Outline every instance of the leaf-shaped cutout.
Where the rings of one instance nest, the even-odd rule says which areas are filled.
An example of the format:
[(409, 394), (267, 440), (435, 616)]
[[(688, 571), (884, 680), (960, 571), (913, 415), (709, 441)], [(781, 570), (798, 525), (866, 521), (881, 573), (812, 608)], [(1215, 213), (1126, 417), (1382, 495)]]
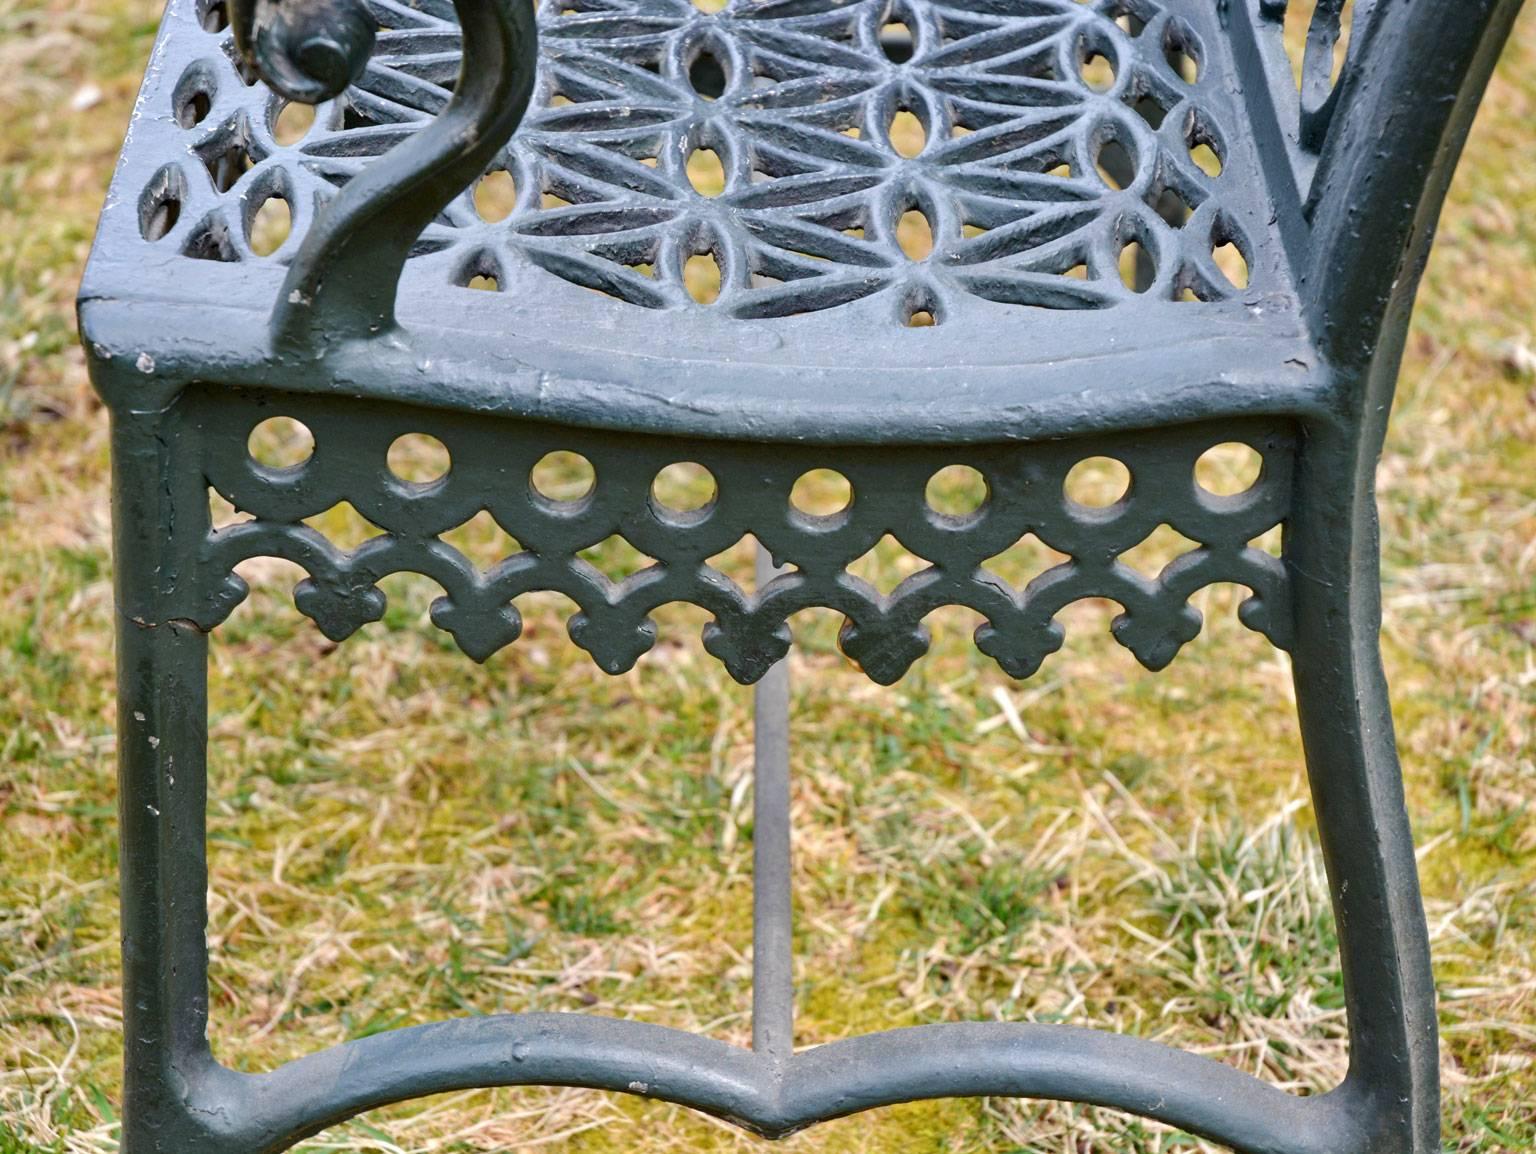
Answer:
[(691, 255), (684, 264), (684, 284), (689, 295), (695, 302), (705, 305), (712, 304), (719, 299), (722, 275), (718, 261), (712, 252)]
[(482, 176), (475, 186), (472, 195), (477, 214), (483, 220), (490, 223), (500, 222), (510, 216), (515, 206), (517, 195), (516, 183), (510, 172), (505, 169), (496, 169)]
[(910, 261), (925, 261), (934, 251), (934, 235), (932, 226), (927, 216), (921, 209), (913, 208), (903, 213), (897, 223), (896, 233), (898, 245)]
[(720, 156), (712, 148), (698, 148), (689, 155), (686, 166), (686, 172), (690, 185), (699, 195), (710, 198), (718, 197), (725, 191), (726, 181), (726, 172)]
[(915, 38), (911, 28), (902, 20), (891, 20), (880, 29), (878, 40), (882, 52), (887, 59), (896, 64), (905, 64), (913, 58), (915, 47)]
[(716, 100), (723, 96), (729, 85), (729, 75), (726, 66), (719, 56), (710, 48), (703, 48), (689, 65), (688, 76), (689, 84), (698, 95), (709, 101)]
[(893, 116), (888, 132), (893, 149), (901, 156), (908, 159), (916, 158), (925, 150), (928, 140), (928, 133), (926, 127), (916, 114), (907, 109), (900, 109)]

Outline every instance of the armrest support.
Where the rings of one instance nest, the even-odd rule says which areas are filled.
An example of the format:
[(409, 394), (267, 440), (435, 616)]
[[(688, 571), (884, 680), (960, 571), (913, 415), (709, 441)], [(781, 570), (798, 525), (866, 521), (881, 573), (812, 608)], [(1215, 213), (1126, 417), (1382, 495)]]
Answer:
[(1359, 370), (1372, 363), (1378, 348), (1392, 349), (1400, 343), (1447, 191), (1482, 95), (1523, 0), (1458, 0), (1453, 4), (1425, 4), (1407, 0), (1374, 0), (1357, 8), (1348, 63), (1328, 99), (1330, 108), (1317, 145), (1318, 165), (1306, 199), (1306, 213), (1313, 227), (1302, 292), (1325, 350), (1336, 365)]
[[(271, 316), (274, 342), (283, 353), (318, 356), (333, 342), (374, 337), (394, 329), (396, 289), (409, 251), (427, 225), (486, 169), (520, 124), (531, 97), (537, 61), (537, 39), (532, 0), (454, 0), (463, 36), (462, 70), (451, 103), (432, 123), (376, 161), (348, 183), (317, 217), (293, 262)], [(279, 95), (308, 104), (336, 97), (363, 72), (372, 50), (376, 27), (363, 0), (232, 0), (233, 29), (243, 58)]]

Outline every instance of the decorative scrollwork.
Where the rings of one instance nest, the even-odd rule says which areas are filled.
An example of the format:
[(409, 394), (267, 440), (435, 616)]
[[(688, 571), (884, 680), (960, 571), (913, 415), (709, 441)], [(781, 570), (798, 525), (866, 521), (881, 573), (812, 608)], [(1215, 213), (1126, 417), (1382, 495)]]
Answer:
[[(1240, 618), (1283, 648), (1290, 642), (1289, 590), (1283, 562), (1250, 543), (1288, 515), (1293, 434), (1284, 423), (1262, 420), (1131, 434), (1089, 443), (836, 449), (691, 441), (587, 431), (399, 407), (360, 413), (344, 401), (211, 389), (188, 397), (189, 426), (199, 430), (206, 483), (253, 519), (211, 530), (197, 542), (178, 612), (211, 630), (246, 595), (234, 566), (253, 556), (282, 556), (307, 570), (295, 600), (329, 637), (340, 640), (385, 612), (379, 580), (401, 570), (425, 574), (444, 589), (430, 615), (472, 657), (481, 661), (516, 639), (522, 626), (513, 600), (532, 591), (562, 592), (580, 607), (567, 626), (573, 640), (611, 674), (629, 669), (657, 640), (652, 611), (673, 601), (695, 604), (714, 614), (703, 643), (740, 682), (753, 682), (789, 650), (791, 615), (812, 606), (842, 613), (841, 647), (874, 681), (893, 683), (928, 649), (924, 617), (942, 606), (966, 605), (984, 617), (975, 642), (1013, 677), (1026, 678), (1064, 641), (1058, 611), (1083, 597), (1118, 601), (1113, 635), (1150, 669), (1163, 668), (1202, 627), (1190, 595), (1214, 582), (1249, 586)], [(307, 462), (283, 470), (259, 465), (241, 450), (254, 426), (280, 410), (311, 428), (317, 448)], [(1216, 497), (1196, 483), (1195, 463), (1214, 443), (1240, 439), (1262, 455), (1263, 471), (1250, 490)], [(1102, 453), (1121, 461), (1134, 479), (1124, 497), (1104, 509), (1081, 506), (1063, 494), (1068, 472), (1081, 460)], [(597, 464), (595, 486), (576, 501), (553, 500), (532, 487), (532, 470), (552, 450), (575, 450)], [(387, 467), (388, 450), (397, 437), (422, 431), (439, 439), (453, 456), (448, 474), (425, 485), (402, 480)], [(937, 512), (924, 497), (931, 476), (957, 459), (983, 474), (986, 500), (966, 517)], [(678, 461), (697, 461), (713, 474), (717, 492), (704, 507), (683, 513), (658, 502), (651, 489), (659, 472)], [(709, 562), (751, 533), (790, 571), (750, 594)], [(484, 570), (441, 538), (486, 510), (521, 548)], [(927, 564), (886, 595), (848, 569), (887, 534)], [(798, 476), (827, 465), (847, 476), (854, 497), (843, 511), (825, 517), (805, 513), (790, 500)], [(1067, 558), (1016, 589), (985, 565), (1030, 533)], [(381, 532), (350, 552), (335, 546), (304, 520), (346, 501)], [(1196, 544), (1150, 578), (1122, 558), (1164, 524)], [(655, 563), (614, 581), (579, 555), (616, 534)]]
[[(433, 120), (348, 183), (311, 222), (272, 309), (271, 330), (278, 352), (311, 358), (332, 341), (375, 337), (395, 330), (395, 304), (401, 272), (422, 230), (477, 176), (510, 139), (529, 103), (536, 69), (537, 39), (530, 0), (451, 0), (463, 34), (449, 100)], [(311, 104), (338, 95), (362, 75), (374, 43), (377, 21), (364, 0), (226, 0), (234, 6), (233, 52), (247, 72), (253, 69), (280, 94)]]

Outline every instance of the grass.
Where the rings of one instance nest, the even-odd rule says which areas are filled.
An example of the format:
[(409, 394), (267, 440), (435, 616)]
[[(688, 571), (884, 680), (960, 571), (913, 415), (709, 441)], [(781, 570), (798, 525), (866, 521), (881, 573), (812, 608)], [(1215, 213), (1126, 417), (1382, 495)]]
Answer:
[[(692, 644), (663, 644), (630, 676), (607, 680), (564, 640), (560, 604), (536, 599), (524, 641), (480, 670), (423, 625), (430, 590), (398, 581), (386, 619), (338, 649), (295, 616), (274, 566), (214, 645), (211, 837), (212, 1036), (224, 1061), (257, 1070), (323, 1045), (449, 1014), (544, 1008), (630, 1015), (745, 1041), (749, 989), (750, 739), (749, 698)], [(799, 1043), (908, 1023), (1002, 1016), (1103, 1026), (1192, 1046), (1300, 1091), (1332, 1085), (1346, 1059), (1334, 930), (1315, 846), (1283, 658), (1236, 625), (1230, 591), (1202, 595), (1211, 626), (1166, 675), (1150, 677), (1104, 635), (1105, 607), (1073, 607), (1067, 645), (1030, 684), (1013, 684), (968, 648), (963, 615), (941, 618), (934, 654), (893, 691), (865, 684), (836, 655), (832, 620), (798, 621), (795, 782)], [(149, 0), (0, 0), (0, 596), (0, 1154), (106, 1151), (116, 1146), (119, 1044), (106, 422), (85, 381), (69, 312), (73, 287), (157, 14)], [(1417, 317), (1381, 483), (1385, 521), (1386, 649), (1431, 922), (1441, 1005), (1447, 1149), (1472, 1153), (1536, 1147), (1536, 754), (1536, 378), (1530, 366), (1536, 281), (1536, 14), (1527, 14), (1501, 67), (1457, 182)], [(311, 1140), (307, 1150), (395, 1151), (748, 1149), (761, 1143), (678, 1109), (572, 1090), (462, 1093), (374, 1114)], [(1056, 1152), (1198, 1150), (1193, 1140), (1093, 1109), (990, 1100), (913, 1105), (831, 1124), (788, 1141), (797, 1151)], [(888, 547), (865, 562), (887, 584), (904, 560)], [(462, 531), (470, 549), (495, 549), (495, 530), (480, 522)], [(681, 610), (662, 635), (688, 636), (703, 615)]]

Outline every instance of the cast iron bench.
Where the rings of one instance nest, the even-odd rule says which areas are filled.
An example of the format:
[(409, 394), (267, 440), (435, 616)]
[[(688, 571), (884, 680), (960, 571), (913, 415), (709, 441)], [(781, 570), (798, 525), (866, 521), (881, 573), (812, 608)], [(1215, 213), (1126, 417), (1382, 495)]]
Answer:
[[(1375, 470), (1411, 305), (1449, 178), (1518, 0), (1358, 0), (1347, 55), (1335, 77), (1342, 0), (1321, 0), (1311, 20), (1299, 93), (1282, 40), (1286, 0), (733, 0), (716, 13), (680, 0), (545, 0), (536, 17), (528, 0), (170, 0), (79, 301), (94, 384), (112, 408), (119, 642), (126, 1154), (259, 1154), (381, 1104), (462, 1087), (533, 1084), (594, 1087), (681, 1102), (771, 1137), (880, 1105), (936, 1096), (1019, 1095), (1116, 1106), (1253, 1153), (1430, 1154), (1439, 1149), (1436, 1021), (1427, 939), (1380, 661)], [(337, 641), (383, 614), (380, 578), (408, 569), (442, 586), (431, 619), (478, 661), (517, 639), (519, 594), (555, 589), (578, 603), (569, 634), (608, 673), (627, 671), (656, 642), (653, 609), (677, 601), (706, 608), (705, 648), (758, 693), (753, 1049), (635, 1021), (546, 1013), (470, 1018), (367, 1037), (256, 1075), (219, 1066), (206, 1040), (206, 639), (248, 591), (234, 567), (260, 555), (301, 564), (297, 606)], [(896, 682), (929, 644), (922, 619), (940, 606), (967, 605), (984, 618), (974, 643), (1016, 679), (1063, 644), (1057, 612), (1082, 597), (1118, 601), (1113, 637), (1152, 670), (1165, 666), (1202, 626), (1189, 597), (1213, 581), (1248, 587), (1240, 619), (1292, 656), (1301, 729), (1342, 946), (1350, 1041), (1348, 1077), (1328, 1094), (1296, 1097), (1220, 1063), (1128, 1036), (1031, 1023), (935, 1024), (793, 1051), (785, 657), (792, 613), (820, 605), (845, 616), (840, 646), (876, 682)], [(1193, 465), (1210, 446), (1236, 440), (1262, 455), (1262, 473), (1247, 492), (1218, 496), (1197, 484)], [(1062, 483), (1076, 462), (1105, 455), (1129, 467), (1131, 489), (1105, 509), (1069, 500)], [(246, 452), (252, 427), (281, 413), (313, 430), (309, 460), (271, 468)], [(846, 569), (887, 533), (929, 564), (885, 595)], [(487, 510), (522, 550), (483, 571), (440, 537)], [(1030, 532), (1069, 558), (1016, 589), (981, 564)], [(595, 462), (596, 486), (574, 501), (540, 493), (529, 472), (555, 449)], [(985, 504), (961, 516), (924, 500), (930, 476), (958, 462), (985, 476)], [(717, 490), (702, 508), (674, 509), (651, 494), (657, 472), (681, 461), (705, 466)], [(390, 445), (415, 432), (447, 445), (452, 469), (425, 484), (391, 472)], [(790, 501), (797, 477), (819, 467), (842, 472), (854, 494), (841, 513), (808, 514)], [(344, 500), (386, 532), (349, 553), (303, 522)], [(1163, 524), (1199, 544), (1150, 579), (1118, 559)], [(656, 563), (616, 582), (577, 555), (617, 533)], [(708, 561), (749, 534), (772, 556), (749, 594)], [(292, 237), (267, 258), (251, 244), (259, 207), (275, 197), (292, 210)], [(516, 195), (505, 220), (484, 220), (470, 190), (488, 171), (509, 173)], [(315, 126), (294, 143), (273, 130), (287, 101), (319, 104)], [(688, 162), (701, 149), (718, 158), (723, 187), (698, 188)], [(692, 292), (688, 267), (703, 257), (719, 271), (718, 291)], [(210, 489), (251, 517), (215, 528)], [(898, 228), (915, 213), (933, 240), (918, 250)], [(1248, 543), (1283, 525), (1281, 557)]]

